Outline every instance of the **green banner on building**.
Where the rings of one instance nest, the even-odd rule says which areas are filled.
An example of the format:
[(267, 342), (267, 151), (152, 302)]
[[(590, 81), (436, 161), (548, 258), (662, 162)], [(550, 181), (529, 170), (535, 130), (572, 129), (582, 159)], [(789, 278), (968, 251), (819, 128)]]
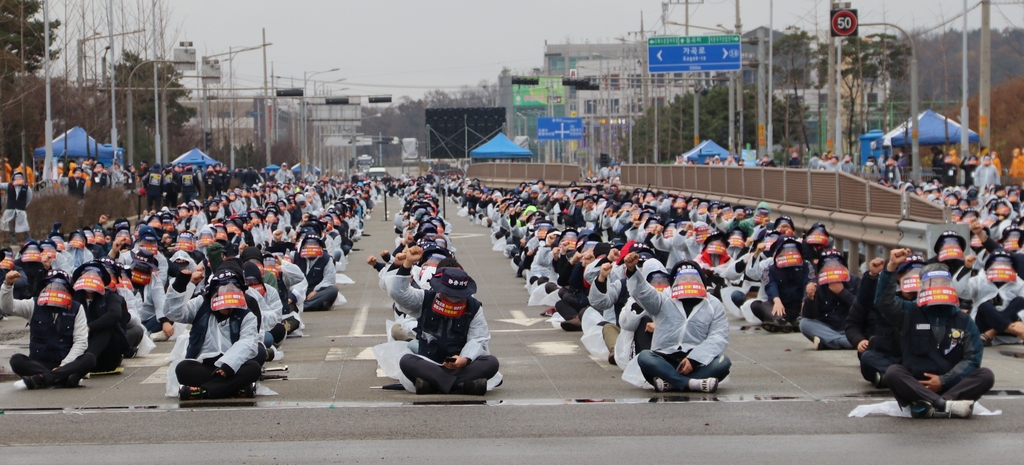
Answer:
[(562, 84), (562, 77), (541, 77), (537, 86), (517, 85), (513, 86), (514, 96), (514, 105), (518, 107), (547, 106), (549, 103), (555, 105), (561, 105), (565, 103), (565, 89)]

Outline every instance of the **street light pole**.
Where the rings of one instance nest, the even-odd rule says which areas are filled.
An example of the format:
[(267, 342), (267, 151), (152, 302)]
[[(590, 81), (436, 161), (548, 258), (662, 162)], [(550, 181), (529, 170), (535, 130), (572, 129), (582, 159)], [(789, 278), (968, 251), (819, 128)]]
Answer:
[(773, 62), (774, 36), (773, 15), (774, 11), (774, 0), (770, 0), (768, 43), (768, 67), (767, 71), (768, 77), (767, 102), (767, 128), (766, 132), (767, 146), (767, 153), (774, 158), (773, 149), (774, 142), (773, 137)]
[(910, 63), (911, 112), (910, 127), (912, 146), (912, 150), (911, 154), (912, 162), (912, 179), (916, 182), (921, 181), (921, 163), (919, 141), (919, 107), (920, 103), (918, 79), (918, 63), (916, 43), (915, 38), (897, 25), (886, 23), (871, 23), (859, 25), (863, 27), (880, 26), (891, 27), (901, 32), (907, 37), (911, 44), (912, 54)]
[(968, 0), (964, 0), (962, 51), (962, 91), (961, 122), (961, 159), (966, 160), (969, 153), (969, 117), (968, 100), (969, 96), (968, 79), (968, 20), (967, 16), (968, 10)]
[(302, 111), (301, 113), (302, 129), (303, 136), (302, 141), (302, 166), (301, 174), (304, 178), (309, 169), (308, 164), (308, 129), (307, 124), (308, 120), (306, 100), (305, 94), (309, 79), (319, 74), (323, 74), (337, 71), (341, 68), (334, 68), (329, 70), (316, 72), (309, 74), (304, 70), (303, 91), (303, 96), (301, 99), (300, 103)]
[(153, 0), (153, 71), (154, 93), (154, 107), (155, 117), (154, 122), (155, 144), (154, 149), (155, 159), (155, 163), (162, 163), (161, 148), (161, 139), (159, 123), (160, 122), (159, 113), (159, 93), (158, 70), (158, 62), (159, 58), (158, 49), (159, 45), (158, 34), (157, 7), (157, 0)]
[(116, 102), (115, 69), (116, 56), (114, 46), (114, 31), (113, 0), (108, 0), (109, 47), (111, 57), (109, 61), (110, 85), (111, 111), (111, 144), (116, 160), (116, 155), (118, 143)]

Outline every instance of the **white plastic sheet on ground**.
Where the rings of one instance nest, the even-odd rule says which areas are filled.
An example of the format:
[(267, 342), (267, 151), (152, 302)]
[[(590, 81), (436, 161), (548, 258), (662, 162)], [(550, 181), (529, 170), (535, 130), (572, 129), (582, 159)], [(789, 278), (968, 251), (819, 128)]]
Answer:
[(730, 316), (736, 318), (743, 318), (743, 314), (740, 308), (733, 302), (731, 297), (734, 291), (738, 291), (742, 292), (741, 288), (733, 286), (726, 286), (721, 293), (722, 299), (720, 300)]
[[(393, 341), (375, 346), (371, 349), (382, 371), (386, 377), (398, 380), (408, 392), (415, 392), (415, 385), (401, 371), (399, 364), (401, 359), (404, 355), (412, 353), (408, 347), (408, 343), (401, 341)], [(502, 383), (503, 376), (499, 371), (495, 376), (488, 380), (487, 389), (489, 392)]]
[(354, 284), (355, 282), (350, 278), (346, 275), (341, 273), (337, 273), (336, 276), (336, 284), (345, 285), (350, 284)]
[(136, 357), (140, 357), (148, 355), (152, 350), (156, 348), (155, 344), (150, 337), (150, 333), (146, 331), (143, 338), (139, 345), (137, 350)]
[(609, 351), (603, 339), (603, 326), (599, 324), (604, 321), (601, 314), (590, 306), (584, 312), (581, 321), (583, 333), (580, 339), (585, 348), (593, 355), (602, 359), (607, 359), (609, 355)]
[(165, 361), (173, 364), (178, 361), (185, 359), (185, 353), (186, 355), (189, 340), (188, 335), (188, 331), (184, 331), (183, 333), (178, 333), (176, 328), (176, 334), (184, 335), (176, 340), (174, 346), (166, 358)]
[(633, 358), (627, 365), (623, 372), (621, 379), (633, 385), (644, 389), (653, 390), (653, 386), (648, 383), (644, 377), (642, 371), (639, 366), (637, 358)]
[(462, 217), (468, 217), (469, 215), (468, 206), (465, 206), (458, 210), (457, 215), (457, 216)]
[(556, 329), (561, 329), (561, 323), (565, 321), (563, 317), (558, 313), (556, 312), (546, 321), (551, 324)]
[[(546, 289), (544, 285), (537, 285), (530, 293), (530, 298), (528, 302), (528, 306), (537, 306), (544, 305), (545, 301), (550, 294), (554, 294), (557, 298), (557, 290), (550, 293), (546, 292)], [(549, 307), (554, 305), (546, 305)]]
[[(885, 416), (910, 418), (911, 416), (909, 408), (905, 409), (901, 409), (896, 401), (894, 400), (875, 404), (862, 405), (857, 407), (851, 411), (848, 417), (862, 418), (871, 415), (881, 415)], [(973, 415), (983, 416), (1002, 415), (1002, 410), (991, 411), (980, 404), (976, 402), (973, 408)]]
[(332, 306), (332, 308), (340, 307), (346, 304), (347, 300), (344, 296), (344, 295), (339, 292), (339, 293), (335, 301)]

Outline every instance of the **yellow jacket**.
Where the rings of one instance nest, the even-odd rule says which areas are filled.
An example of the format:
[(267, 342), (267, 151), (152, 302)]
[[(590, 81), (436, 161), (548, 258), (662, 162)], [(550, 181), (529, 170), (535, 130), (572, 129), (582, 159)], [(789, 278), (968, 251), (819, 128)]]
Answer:
[(1013, 159), (1011, 167), (1009, 172), (1010, 176), (1017, 177), (1024, 177), (1024, 157), (1019, 149), (1014, 149), (1013, 154)]

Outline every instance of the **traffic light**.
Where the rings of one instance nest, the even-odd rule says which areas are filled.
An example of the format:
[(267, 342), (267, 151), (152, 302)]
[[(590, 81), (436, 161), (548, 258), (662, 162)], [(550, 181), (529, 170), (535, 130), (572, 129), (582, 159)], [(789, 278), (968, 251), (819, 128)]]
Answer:
[(275, 92), (277, 97), (301, 97), (305, 95), (303, 89), (297, 88), (293, 88), (291, 89), (279, 89)]
[(513, 76), (512, 79), (512, 85), (523, 85), (534, 86), (539, 85), (539, 78), (535, 77), (517, 77)]
[(339, 98), (328, 98), (324, 100), (327, 105), (346, 105), (350, 103), (350, 99), (347, 97), (341, 97)]
[(720, 141), (718, 142), (724, 142), (728, 143), (729, 137), (729, 126), (730, 125), (726, 124), (721, 126), (720, 137)]
[(607, 167), (611, 165), (611, 156), (607, 153), (600, 153), (599, 161), (599, 165), (602, 167)]
[(600, 86), (596, 83), (593, 82), (588, 79), (570, 78), (563, 78), (562, 82), (563, 86), (575, 87), (577, 91), (584, 90), (600, 90)]
[(392, 97), (390, 96), (372, 96), (368, 98), (368, 103), (391, 103), (392, 101)]
[(210, 149), (213, 145), (213, 135), (212, 131), (208, 131), (204, 133), (204, 150), (210, 150)]

